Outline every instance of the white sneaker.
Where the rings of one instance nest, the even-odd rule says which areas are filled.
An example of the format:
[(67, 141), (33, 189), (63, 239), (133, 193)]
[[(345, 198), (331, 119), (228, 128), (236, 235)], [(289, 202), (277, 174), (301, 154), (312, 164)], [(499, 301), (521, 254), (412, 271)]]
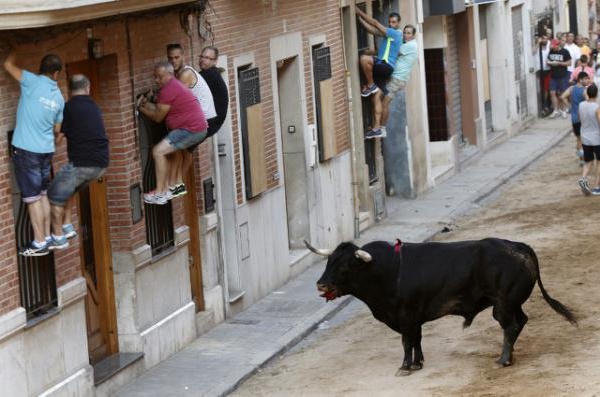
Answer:
[(168, 200), (165, 193), (160, 193), (153, 191), (148, 193), (144, 194), (144, 202), (151, 204), (162, 205), (167, 204)]
[(385, 138), (387, 135), (387, 131), (385, 126), (382, 126), (381, 128), (380, 126), (381, 132), (380, 138)]
[(553, 119), (557, 117), (561, 114), (559, 111), (555, 110), (548, 116), (548, 118)]
[(566, 119), (568, 116), (567, 112), (565, 111), (561, 111), (561, 115), (563, 119)]

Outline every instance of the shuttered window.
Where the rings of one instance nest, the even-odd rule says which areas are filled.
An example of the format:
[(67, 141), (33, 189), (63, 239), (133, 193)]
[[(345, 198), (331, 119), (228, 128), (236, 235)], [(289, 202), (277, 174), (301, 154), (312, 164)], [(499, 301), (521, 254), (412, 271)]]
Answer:
[(244, 170), (246, 199), (250, 199), (255, 197), (267, 189), (266, 161), (265, 148), (265, 141), (263, 121), (263, 112), (261, 102), (259, 68), (238, 68), (238, 88), (240, 112), (240, 125), (242, 140), (243, 166)]
[(336, 147), (337, 143), (335, 130), (334, 117), (334, 107), (330, 47), (321, 47), (315, 46), (313, 49), (313, 65), (314, 87), (318, 142), (319, 158), (321, 162), (331, 159), (336, 153)]

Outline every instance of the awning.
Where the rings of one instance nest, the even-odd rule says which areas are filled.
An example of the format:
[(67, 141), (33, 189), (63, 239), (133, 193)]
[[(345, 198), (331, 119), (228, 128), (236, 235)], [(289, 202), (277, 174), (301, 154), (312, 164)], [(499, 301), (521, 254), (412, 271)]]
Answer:
[(35, 28), (88, 20), (115, 15), (142, 11), (174, 5), (194, 2), (189, 0), (0, 0), (0, 30)]

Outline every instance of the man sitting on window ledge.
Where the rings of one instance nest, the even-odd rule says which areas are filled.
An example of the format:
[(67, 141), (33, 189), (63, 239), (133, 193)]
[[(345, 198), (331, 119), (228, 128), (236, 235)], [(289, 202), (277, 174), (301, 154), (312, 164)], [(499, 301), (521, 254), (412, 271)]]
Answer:
[(171, 164), (171, 160), (168, 155), (177, 151), (186, 149), (201, 142), (206, 139), (208, 125), (204, 114), (198, 101), (192, 92), (174, 77), (174, 67), (168, 62), (164, 61), (156, 64), (154, 71), (155, 82), (160, 86), (156, 104), (150, 103), (143, 97), (138, 111), (158, 123), (165, 120), (169, 132), (166, 137), (155, 146), (152, 152), (155, 163), (156, 179), (156, 189), (151, 192), (144, 194), (144, 202), (151, 204), (165, 205), (172, 196), (168, 188), (168, 180)]

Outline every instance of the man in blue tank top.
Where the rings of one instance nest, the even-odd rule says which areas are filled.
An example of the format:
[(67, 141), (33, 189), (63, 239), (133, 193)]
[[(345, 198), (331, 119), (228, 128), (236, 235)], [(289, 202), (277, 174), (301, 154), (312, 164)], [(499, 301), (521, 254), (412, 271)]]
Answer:
[(580, 160), (580, 165), (583, 165), (583, 153), (581, 139), (581, 122), (579, 118), (578, 108), (581, 102), (586, 100), (586, 96), (585, 92), (586, 88), (590, 83), (590, 76), (585, 72), (580, 72), (577, 77), (577, 84), (568, 88), (561, 96), (560, 98), (566, 108), (569, 107), (569, 98), (570, 100), (570, 110), (573, 132), (576, 138), (576, 154)]

